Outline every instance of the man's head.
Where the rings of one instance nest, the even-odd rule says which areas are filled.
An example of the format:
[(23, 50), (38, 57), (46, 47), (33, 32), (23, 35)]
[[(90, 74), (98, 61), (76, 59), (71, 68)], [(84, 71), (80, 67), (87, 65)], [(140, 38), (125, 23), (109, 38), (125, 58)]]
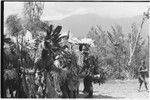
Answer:
[(145, 60), (142, 60), (141, 62), (144, 66), (145, 64)]
[(145, 69), (146, 68), (145, 64), (145, 60), (141, 60), (143, 61), (141, 63), (143, 68)]

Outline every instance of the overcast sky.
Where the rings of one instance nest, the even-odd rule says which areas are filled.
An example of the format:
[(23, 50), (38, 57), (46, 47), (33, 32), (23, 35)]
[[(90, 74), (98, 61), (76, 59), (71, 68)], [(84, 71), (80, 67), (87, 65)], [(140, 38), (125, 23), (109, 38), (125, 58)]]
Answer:
[[(120, 18), (125, 17), (131, 17), (139, 15), (142, 15), (144, 11), (146, 11), (149, 7), (150, 9), (150, 3), (138, 2), (133, 2), (129, 3), (123, 2), (122, 3), (116, 2), (45, 2), (44, 5), (44, 11), (42, 17), (43, 20), (57, 20), (73, 15), (92, 13), (95, 13), (102, 17)], [(20, 16), (22, 15), (23, 3), (24, 2), (5, 2), (4, 5), (4, 18), (5, 20), (8, 16), (9, 15), (13, 14), (17, 14)]]

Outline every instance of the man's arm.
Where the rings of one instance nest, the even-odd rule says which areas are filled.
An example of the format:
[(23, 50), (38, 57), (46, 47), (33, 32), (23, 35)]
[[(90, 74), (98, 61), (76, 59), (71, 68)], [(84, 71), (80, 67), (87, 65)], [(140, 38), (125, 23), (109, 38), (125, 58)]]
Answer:
[(138, 67), (138, 72), (141, 72), (142, 68), (141, 64), (139, 68)]
[(144, 69), (139, 72), (147, 72), (149, 70), (146, 69)]
[(143, 67), (142, 64), (138, 70), (138, 72), (147, 72), (149, 70), (145, 67), (143, 70), (142, 67)]

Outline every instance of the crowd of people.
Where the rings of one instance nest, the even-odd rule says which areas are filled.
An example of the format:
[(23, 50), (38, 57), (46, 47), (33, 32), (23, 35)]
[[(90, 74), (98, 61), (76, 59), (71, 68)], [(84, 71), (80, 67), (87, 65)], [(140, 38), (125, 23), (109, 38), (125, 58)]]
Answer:
[[(94, 69), (95, 67), (94, 56), (91, 56), (89, 52), (90, 45), (88, 44), (82, 43), (76, 44), (79, 46), (78, 51), (79, 55), (77, 58), (77, 55), (73, 49), (72, 48), (72, 44), (68, 44), (68, 35), (62, 38), (61, 39), (61, 40), (65, 40), (63, 44), (64, 45), (57, 45), (56, 41), (60, 35), (59, 34), (61, 30), (61, 26), (57, 26), (56, 29), (52, 31), (51, 28), (46, 32), (49, 32), (45, 38), (44, 43), (44, 48), (41, 54), (41, 59), (36, 62), (40, 62), (43, 64), (39, 65), (38, 64), (34, 64), (39, 66), (34, 67), (37, 69), (32, 73), (33, 74), (23, 71), (25, 69), (21, 69), (23, 66), (21, 68), (19, 67), (14, 70), (13, 66), (14, 66), (10, 61), (9, 64), (5, 64), (11, 67), (8, 68), (10, 69), (5, 69), (3, 74), (4, 78), (4, 85), (5, 85), (3, 89), (4, 93), (1, 97), (7, 97), (7, 92), (8, 88), (11, 95), (11, 97), (15, 97), (42, 98), (53, 98), (57, 97), (68, 98), (76, 98), (79, 93), (79, 91), (80, 79), (83, 78), (83, 82), (84, 86), (83, 93), (87, 93), (87, 98), (92, 98), (93, 96), (93, 87), (92, 82), (97, 79), (99, 84), (104, 82), (106, 80), (104, 74), (99, 72), (100, 73), (94, 74)], [(139, 84), (140, 82), (139, 90), (140, 92), (141, 86), (144, 82), (146, 90), (148, 90), (147, 83), (145, 79), (145, 77), (147, 70), (145, 65), (145, 61), (142, 61), (142, 63), (139, 69)], [(13, 94), (14, 91), (16, 91), (16, 95)], [(52, 41), (51, 38), (52, 36), (54, 36)], [(21, 62), (20, 57), (19, 60), (16, 60)], [(13, 85), (17, 82), (16, 86)], [(6, 60), (3, 62), (7, 63)], [(56, 40), (54, 35), (56, 35)], [(25, 75), (28, 73), (30, 75)], [(15, 88), (17, 86), (20, 88)], [(12, 76), (9, 74), (12, 73)], [(21, 64), (18, 65), (21, 66)], [(53, 34), (50, 33), (52, 32)]]

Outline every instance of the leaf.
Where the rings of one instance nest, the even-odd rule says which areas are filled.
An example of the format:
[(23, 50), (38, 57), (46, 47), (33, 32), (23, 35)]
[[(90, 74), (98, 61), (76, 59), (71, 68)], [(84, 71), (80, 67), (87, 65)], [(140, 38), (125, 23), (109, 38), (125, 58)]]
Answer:
[(111, 33), (109, 32), (107, 32), (108, 34), (109, 39), (114, 46), (114, 41)]
[(62, 29), (62, 26), (57, 26), (53, 32), (53, 34), (59, 34)]

